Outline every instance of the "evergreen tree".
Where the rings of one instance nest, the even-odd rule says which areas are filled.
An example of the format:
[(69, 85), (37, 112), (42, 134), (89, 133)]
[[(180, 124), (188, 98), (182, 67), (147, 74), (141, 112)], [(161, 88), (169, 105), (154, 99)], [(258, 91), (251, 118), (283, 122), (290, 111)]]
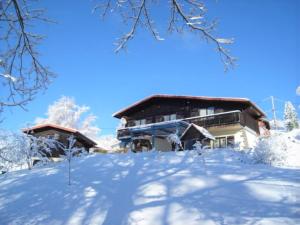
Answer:
[(285, 126), (288, 131), (290, 131), (296, 128), (299, 128), (298, 117), (296, 110), (292, 103), (289, 101), (288, 100), (285, 104), (284, 115), (284, 120)]

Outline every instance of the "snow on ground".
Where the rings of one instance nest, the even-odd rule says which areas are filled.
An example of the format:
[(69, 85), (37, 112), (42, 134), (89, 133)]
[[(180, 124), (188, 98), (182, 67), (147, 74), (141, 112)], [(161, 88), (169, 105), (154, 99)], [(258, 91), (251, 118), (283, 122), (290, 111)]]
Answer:
[(49, 224), (53, 225), (66, 224), (103, 224), (107, 225), (136, 224), (147, 224), (151, 225), (168, 224), (188, 225), (199, 224), (203, 225), (224, 224), (300, 224), (300, 168), (278, 168), (265, 165), (257, 165), (241, 163), (239, 154), (226, 150), (214, 150), (205, 157), (206, 167), (200, 156), (195, 156), (194, 152), (162, 153), (153, 152), (137, 154), (108, 154), (90, 155), (84, 158), (78, 158), (73, 164), (72, 178), (73, 182), (72, 186), (67, 186), (67, 165), (63, 163), (41, 168), (35, 168), (31, 171), (17, 171), (0, 177), (0, 224)]
[(272, 131), (272, 136), (282, 140), (282, 142), (286, 143), (287, 149), (286, 156), (286, 160), (285, 165), (291, 167), (300, 167), (300, 129), (295, 129), (289, 132), (276, 131)]
[(293, 166), (300, 167), (300, 129), (299, 129), (286, 133), (288, 134), (283, 134), (283, 135), (286, 140), (288, 146), (288, 152), (287, 161), (289, 166)]

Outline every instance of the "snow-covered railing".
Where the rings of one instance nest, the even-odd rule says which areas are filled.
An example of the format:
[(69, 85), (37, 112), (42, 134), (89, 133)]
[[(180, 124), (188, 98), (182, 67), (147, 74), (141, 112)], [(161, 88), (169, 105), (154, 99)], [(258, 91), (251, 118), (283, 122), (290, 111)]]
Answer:
[(126, 127), (127, 128), (120, 128), (116, 131), (131, 129), (131, 130), (138, 129), (146, 129), (150, 127), (156, 126), (160, 126), (165, 125), (174, 124), (180, 122), (182, 122), (188, 125), (188, 123), (182, 119), (176, 119), (178, 120), (162, 121), (164, 122), (151, 123), (142, 125)]
[(241, 121), (241, 111), (237, 110), (232, 111), (213, 114), (205, 116), (200, 116), (192, 117), (181, 119), (174, 120), (161, 122), (146, 124), (142, 125), (123, 128), (121, 128), (117, 130), (118, 134), (118, 137), (123, 137), (127, 136), (130, 137), (130, 132), (133, 131), (149, 129), (151, 127), (157, 127), (161, 126), (174, 124), (179, 123), (183, 123), (187, 125), (191, 123), (194, 123), (200, 126), (205, 127), (224, 125), (240, 123)]
[(237, 110), (233, 111), (232, 111), (221, 113), (213, 114), (206, 116), (199, 116), (187, 118), (184, 119), (184, 121), (186, 121), (190, 123), (194, 123), (200, 126), (205, 127), (217, 126), (224, 125), (235, 124), (241, 122), (241, 111)]

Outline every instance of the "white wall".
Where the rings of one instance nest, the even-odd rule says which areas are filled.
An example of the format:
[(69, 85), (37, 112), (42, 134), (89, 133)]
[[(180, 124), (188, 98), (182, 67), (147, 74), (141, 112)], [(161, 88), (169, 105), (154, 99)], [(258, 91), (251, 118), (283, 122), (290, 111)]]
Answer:
[(155, 148), (156, 150), (165, 151), (170, 151), (172, 150), (172, 146), (171, 145), (166, 139), (156, 138), (155, 139)]
[(241, 149), (250, 148), (254, 147), (257, 139), (257, 134), (253, 131), (247, 127), (245, 127), (241, 129), (241, 130), (234, 134), (235, 142), (238, 146), (236, 146), (240, 148)]
[(258, 136), (254, 131), (247, 127), (245, 127), (244, 130), (245, 130), (248, 141), (248, 148), (253, 148), (255, 146)]

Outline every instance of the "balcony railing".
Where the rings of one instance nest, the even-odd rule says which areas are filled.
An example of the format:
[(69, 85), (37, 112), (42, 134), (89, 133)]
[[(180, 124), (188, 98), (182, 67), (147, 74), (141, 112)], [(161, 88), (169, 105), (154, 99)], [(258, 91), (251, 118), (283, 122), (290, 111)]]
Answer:
[[(215, 126), (224, 126), (228, 125), (239, 124), (243, 126), (246, 126), (257, 132), (258, 132), (258, 124), (256, 120), (246, 113), (239, 111), (232, 111), (228, 112), (220, 113), (206, 116), (201, 116), (193, 117), (182, 119), (182, 121), (184, 121), (188, 123), (193, 123), (203, 127), (207, 128)], [(118, 132), (117, 136), (119, 137), (130, 136), (130, 132), (129, 129), (124, 128), (126, 129), (122, 129), (118, 130)]]
[(240, 122), (241, 120), (241, 112), (239, 111), (233, 111), (229, 112), (221, 113), (217, 114), (213, 114), (208, 116), (200, 116), (183, 119), (189, 123), (193, 123), (203, 127), (208, 127), (226, 125), (235, 124)]

